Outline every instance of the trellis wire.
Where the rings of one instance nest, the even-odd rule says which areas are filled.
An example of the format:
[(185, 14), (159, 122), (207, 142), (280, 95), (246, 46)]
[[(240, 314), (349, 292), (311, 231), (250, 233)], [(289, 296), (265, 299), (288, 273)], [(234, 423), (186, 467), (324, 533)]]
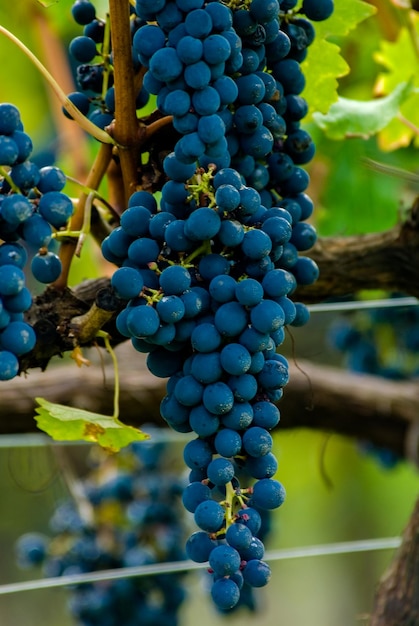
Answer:
[[(109, 570), (104, 570), (100, 572), (77, 574), (0, 585), (0, 595), (4, 595), (37, 590), (64, 587), (75, 585), (117, 580), (127, 578), (176, 573), (197, 570), (204, 570), (207, 566), (188, 560), (176, 562), (170, 562)], [(398, 548), (401, 544), (401, 537), (382, 538), (362, 540), (309, 546), (269, 551), (265, 554), (264, 560), (269, 562), (281, 560), (357, 553), (393, 549)]]
[(311, 313), (324, 312), (358, 311), (358, 310), (401, 307), (419, 306), (419, 299), (412, 297), (402, 297), (398, 298), (390, 298), (371, 300), (362, 300), (342, 302), (333, 302), (308, 305), (308, 308)]

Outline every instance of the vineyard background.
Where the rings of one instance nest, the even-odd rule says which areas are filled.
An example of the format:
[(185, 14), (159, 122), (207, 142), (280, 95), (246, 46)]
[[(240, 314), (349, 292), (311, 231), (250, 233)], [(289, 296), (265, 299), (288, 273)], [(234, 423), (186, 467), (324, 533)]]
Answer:
[[(276, 434), (275, 445), (280, 463), (279, 478), (287, 488), (288, 502), (274, 516), (274, 527), (268, 547), (272, 549), (400, 535), (414, 505), (418, 485), (416, 469), (411, 462), (403, 460), (392, 469), (385, 468), (360, 450), (359, 442), (336, 435), (304, 429), (282, 432), (280, 428)], [(356, 235), (392, 228), (417, 194), (419, 178), (410, 180), (369, 169), (366, 158), (415, 173), (418, 150), (412, 146), (392, 152), (384, 151), (394, 140), (391, 129), (377, 138), (331, 141), (312, 123), (309, 127), (317, 146), (316, 157), (309, 167), (312, 182), (309, 191), (317, 206), (314, 222), (321, 236)], [(273, 626), (279, 623), (295, 626), (347, 626), (366, 623), (366, 616), (371, 609), (377, 582), (391, 560), (392, 551), (278, 561), (272, 564), (273, 581), (261, 594), (261, 614), (257, 618), (260, 626)], [(34, 572), (21, 572), (14, 563), (13, 543), (21, 533), (35, 530), (44, 532), (55, 503), (67, 489), (51, 448), (27, 446), (28, 438), (3, 436), (0, 445), (0, 488), (2, 495), (0, 523), (0, 585), (34, 577)], [(60, 108), (28, 61), (5, 40), (0, 40), (0, 65), (6, 68), (0, 90), (0, 100), (16, 103), (20, 108), (27, 132), (33, 137), (38, 157), (48, 163), (55, 156), (62, 167), (83, 178), (92, 148), (72, 123), (61, 117)], [(66, 66), (61, 64), (58, 42), (68, 43), (76, 31), (67, 16), (73, 0), (62, 0), (44, 9), (34, 0), (21, 0), (12, 8), (0, 7), (0, 23), (20, 37), (50, 68), (67, 92)], [(352, 72), (341, 80), (341, 92), (345, 97), (370, 98), (380, 69), (372, 56), (384, 40), (397, 42), (400, 26), (397, 10), (389, 0), (375, 0), (379, 13), (361, 24), (341, 43)], [(70, 618), (65, 617), (66, 590), (52, 590), (0, 596), (0, 618), (3, 623), (26, 626), (29, 622), (35, 626), (71, 625)], [(331, 313), (315, 313), (307, 328), (293, 330), (293, 341), (287, 339), (288, 356), (297, 363), (303, 360), (341, 367), (340, 357), (328, 347), (328, 327), (337, 315)], [(193, 625), (198, 619), (202, 626), (226, 623), (226, 619), (217, 615), (204, 595), (201, 577), (194, 573), (189, 580), (191, 601), (186, 605), (182, 626)], [(87, 245), (81, 261), (74, 263), (71, 285), (83, 278), (99, 276), (109, 269), (98, 258), (94, 245)], [(77, 447), (65, 448), (81, 473), (87, 446)], [(256, 619), (251, 615), (240, 614), (229, 622), (235, 626)], [(181, 459), (181, 444), (173, 443), (173, 451), (178, 446), (177, 458)], [(67, 359), (55, 366), (69, 366)], [(381, 295), (378, 291), (365, 297)]]

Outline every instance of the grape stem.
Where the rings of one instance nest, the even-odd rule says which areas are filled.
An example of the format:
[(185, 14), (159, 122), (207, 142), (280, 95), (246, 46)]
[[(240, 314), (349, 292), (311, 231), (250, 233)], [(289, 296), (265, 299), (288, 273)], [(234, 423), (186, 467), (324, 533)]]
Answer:
[[(106, 172), (112, 157), (112, 147), (108, 144), (101, 144), (97, 155), (88, 176), (86, 183), (86, 188), (96, 190), (99, 186)], [(72, 259), (76, 252), (78, 243), (74, 240), (70, 238), (63, 241), (61, 245), (59, 254), (62, 265), (62, 271), (58, 279), (53, 284), (54, 289), (63, 290), (66, 288)], [(89, 195), (83, 192), (78, 201), (76, 210), (70, 221), (68, 230), (71, 232), (80, 232), (83, 228), (85, 221), (85, 216), (86, 202)]]
[(113, 418), (118, 421), (119, 413), (119, 392), (120, 388), (119, 379), (119, 371), (117, 358), (115, 352), (112, 348), (109, 337), (109, 334), (103, 331), (99, 331), (97, 334), (98, 337), (102, 337), (104, 341), (107, 352), (110, 354), (113, 363), (114, 371), (114, 405)]
[(144, 141), (149, 140), (154, 134), (167, 125), (171, 124), (173, 120), (173, 116), (165, 116), (153, 122), (149, 125), (145, 127), (144, 132)]
[(96, 196), (96, 192), (90, 192), (87, 197), (85, 204), (85, 208), (83, 218), (83, 222), (81, 230), (77, 231), (68, 230), (64, 231), (59, 231), (54, 235), (57, 240), (60, 240), (60, 238), (71, 237), (77, 238), (76, 248), (74, 253), (76, 257), (80, 257), (82, 247), (86, 237), (90, 232), (91, 217), (92, 211), (92, 205), (93, 201)]
[(18, 38), (0, 24), (0, 32), (16, 45), (31, 61), (43, 76), (57, 96), (62, 105), (72, 118), (88, 133), (102, 143), (109, 144), (114, 144), (117, 142), (108, 133), (98, 127), (82, 114), (79, 110), (68, 98), (57, 82), (35, 55)]
[(181, 265), (186, 267), (197, 257), (202, 254), (203, 256), (211, 253), (211, 240), (207, 240), (202, 243), (202, 245), (195, 249), (192, 253), (182, 260)]
[(0, 176), (2, 176), (7, 182), (12, 190), (16, 193), (21, 193), (20, 189), (19, 188), (13, 181), (11, 177), (8, 172), (7, 172), (3, 166), (0, 166)]

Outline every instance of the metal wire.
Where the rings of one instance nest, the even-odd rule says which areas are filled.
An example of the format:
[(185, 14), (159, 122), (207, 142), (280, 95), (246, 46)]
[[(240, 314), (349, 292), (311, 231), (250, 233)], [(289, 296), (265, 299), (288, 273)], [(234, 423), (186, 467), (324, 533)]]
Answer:
[(419, 306), (419, 300), (414, 297), (401, 297), (399, 298), (393, 298), (370, 300), (358, 300), (356, 301), (323, 303), (308, 305), (309, 313), (327, 312), (354, 311), (370, 309), (393, 308), (400, 308), (414, 306)]
[[(13, 583), (0, 585), (0, 595), (4, 595), (44, 589), (56, 588), (105, 581), (162, 574), (178, 573), (196, 570), (204, 570), (208, 565), (199, 564), (189, 560), (163, 563), (101, 571), (92, 573), (78, 574)], [(401, 544), (401, 537), (389, 537), (327, 544), (323, 544), (270, 551), (265, 554), (264, 560), (269, 562), (289, 559), (304, 558), (386, 550), (398, 548)]]

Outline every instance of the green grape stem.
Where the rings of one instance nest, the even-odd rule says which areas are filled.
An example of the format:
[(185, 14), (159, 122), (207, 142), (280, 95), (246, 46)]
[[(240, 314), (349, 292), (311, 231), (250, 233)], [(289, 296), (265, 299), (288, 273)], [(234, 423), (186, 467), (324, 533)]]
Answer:
[(21, 191), (18, 186), (14, 183), (11, 177), (8, 173), (3, 166), (0, 166), (0, 176), (2, 176), (7, 182), (15, 193), (21, 193)]
[(35, 55), (18, 38), (0, 24), (0, 32), (16, 45), (31, 61), (43, 76), (57, 96), (61, 104), (69, 114), (85, 131), (102, 143), (115, 145), (116, 141), (106, 132), (99, 128), (80, 112), (78, 108), (69, 100), (64, 92), (53, 77)]
[(98, 337), (102, 337), (104, 341), (107, 352), (110, 354), (113, 363), (114, 371), (114, 405), (113, 418), (118, 421), (119, 413), (119, 395), (120, 391), (119, 370), (117, 358), (115, 352), (112, 347), (110, 341), (109, 334), (103, 331), (99, 331), (97, 334)]

